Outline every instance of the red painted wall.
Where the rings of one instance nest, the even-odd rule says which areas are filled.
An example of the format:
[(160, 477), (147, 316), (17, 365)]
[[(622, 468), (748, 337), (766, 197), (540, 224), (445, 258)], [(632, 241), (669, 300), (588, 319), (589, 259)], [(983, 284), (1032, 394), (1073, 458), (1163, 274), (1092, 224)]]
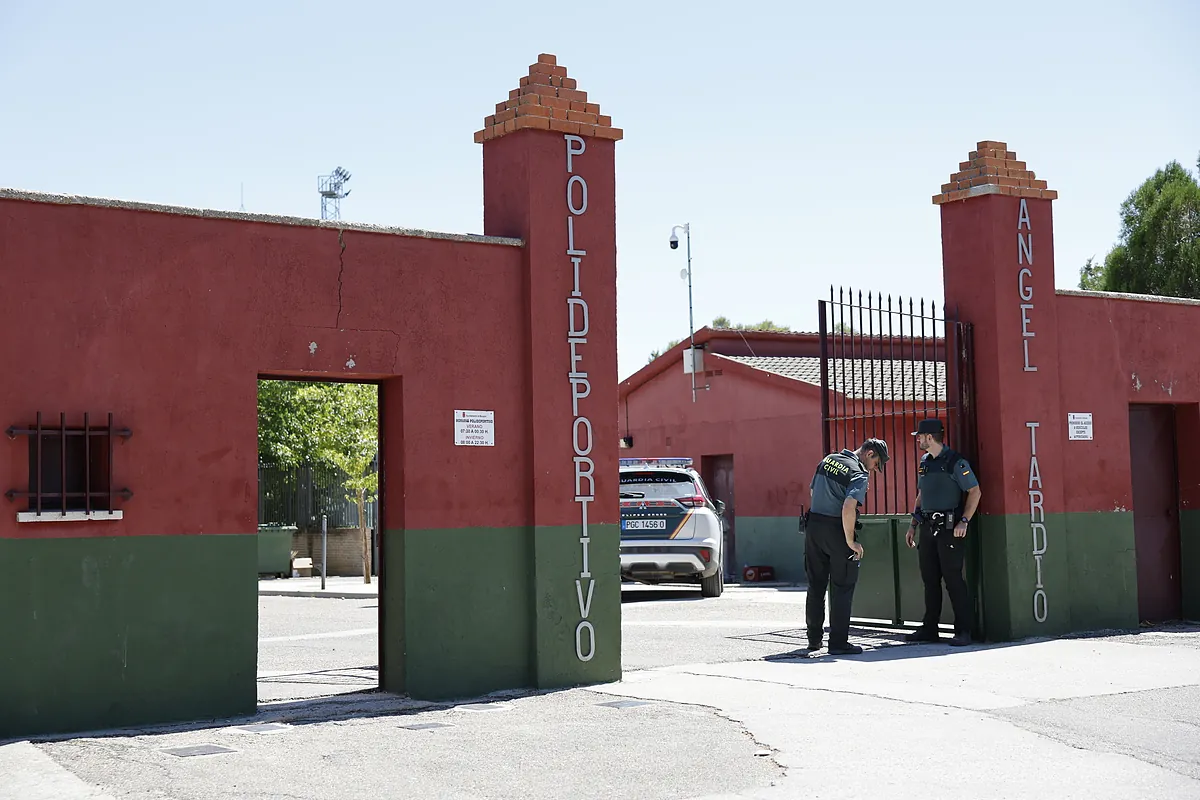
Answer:
[[(1132, 511), (1128, 414), (1130, 403), (1161, 403), (1179, 406), (1176, 415), (1179, 438), (1181, 503), (1186, 507), (1200, 505), (1200, 470), (1185, 455), (1200, 445), (1200, 364), (1195, 355), (1195, 339), (1200, 330), (1200, 304), (1055, 293), (1054, 283), (1053, 217), (1050, 199), (1026, 199), (1027, 220), (1022, 220), (1021, 199), (1013, 196), (987, 195), (941, 205), (945, 295), (975, 327), (976, 412), (979, 435), (978, 470), (984, 488), (982, 511), (1030, 516), (1030, 439), (1026, 421), (1037, 421), (1038, 465), (1045, 512)], [(1068, 413), (1093, 413), (1093, 440), (1068, 440)], [(1037, 371), (1026, 371), (1025, 345), (1029, 348), (1028, 362)]]
[(1066, 511), (1099, 511), (1132, 510), (1128, 408), (1130, 403), (1192, 404), (1177, 416), (1181, 498), (1184, 508), (1200, 506), (1200, 467), (1190, 455), (1200, 443), (1196, 406), (1200, 401), (1200, 360), (1197, 356), (1196, 336), (1200, 335), (1200, 304), (1182, 304), (1059, 294), (1056, 298), (1061, 353), (1059, 381), (1064, 413), (1089, 412), (1093, 413), (1094, 440), (1064, 442), (1064, 459), (1076, 476), (1066, 497)]
[[(615, 141), (593, 138), (571, 142), (572, 154), (568, 160), (568, 140), (563, 133), (529, 129), (484, 142), (484, 222), (486, 234), (524, 239), (528, 261), (527, 304), (514, 310), (511, 319), (535, 344), (526, 357), (535, 426), (525, 441), (532, 458), (533, 482), (532, 512), (535, 525), (581, 524), (581, 509), (576, 500), (575, 456), (591, 459), (594, 481), (578, 480), (578, 487), (586, 491), (594, 485), (595, 499), (588, 507), (589, 523), (616, 523), (619, 519), (617, 480), (617, 375), (616, 336)], [(572, 350), (569, 320), (573, 313), (578, 337)], [(573, 402), (573, 385), (582, 397)], [(588, 424), (575, 422), (577, 412)], [(572, 384), (572, 372), (582, 381)], [(573, 432), (579, 449), (572, 447)]]
[[(703, 455), (733, 454), (737, 516), (796, 516), (802, 503), (807, 505), (809, 482), (822, 449), (819, 389), (795, 389), (769, 385), (724, 368), (723, 374), (708, 378), (709, 390), (697, 392), (697, 403), (691, 401), (691, 377), (680, 368), (668, 370), (630, 393), (621, 403), (621, 428), (624, 435), (633, 435), (634, 448), (620, 451), (621, 457), (690, 456), (699, 471)], [(704, 386), (705, 378), (697, 375), (698, 386)]]
[[(702, 456), (733, 453), (738, 516), (792, 516), (810, 504), (809, 485), (818, 460), (824, 456), (820, 387), (773, 376), (756, 376), (746, 367), (716, 361), (707, 365), (719, 368), (722, 374), (697, 379), (698, 386), (711, 385), (708, 391), (698, 391), (696, 404), (691, 403), (691, 380), (680, 367), (670, 368), (628, 392), (621, 404), (621, 431), (634, 437), (634, 447), (620, 452), (622, 456), (689, 456), (699, 470)], [(910, 434), (919, 419), (936, 415), (952, 426), (955, 418), (924, 407), (920, 404), (849, 401), (844, 409), (840, 404), (830, 414), (853, 418), (831, 427), (831, 449), (856, 449), (867, 437), (881, 437), (888, 443), (891, 460), (884, 475), (874, 476), (863, 513), (908, 513), (916, 494), (915, 471), (919, 455)]]
[[(1064, 512), (1064, 487), (1069, 479), (1073, 490), (1078, 478), (1066, 474), (1061, 450), (1054, 446), (1065, 438), (1065, 418), (1059, 398), (1059, 370), (1066, 357), (1059, 354), (1055, 305), (1052, 200), (1026, 199), (1028, 220), (1022, 220), (1021, 198), (992, 194), (941, 205), (944, 281), (946, 305), (959, 308), (961, 318), (975, 324), (975, 396), (979, 444), (975, 466), (984, 484), (981, 511), (991, 514), (1030, 514), (1029, 482), (1031, 445), (1028, 422), (1036, 422), (1037, 450), (1045, 513)], [(1032, 238), (1032, 264), (1019, 249), (1018, 235)], [(1025, 341), (1029, 341), (1029, 365), (1037, 371), (1025, 371)], [(1034, 306), (1026, 311), (1029, 324), (1023, 323), (1022, 303)], [(1021, 284), (1021, 269), (1030, 270)]]
[[(137, 210), (0, 199), (0, 260), (10, 281), (0, 297), (0, 316), (7, 334), (0, 339), (0, 426), (32, 423), (39, 409), (49, 421), (65, 410), (69, 425), (115, 412), (115, 424), (132, 428), (133, 438), (116, 444), (114, 483), (135, 491), (122, 522), (15, 523), (22, 501), (9, 501), (0, 519), (0, 537), (43, 536), (252, 533), (256, 530), (257, 476), (256, 376), (260, 373), (342, 379), (404, 376), (387, 384), (384, 394), (388, 527), (430, 528), (527, 524), (530, 424), (525, 320), (529, 315), (523, 248), (370, 232), (197, 217)], [(452, 414), (456, 408), (496, 411), (496, 448), (454, 447)], [(0, 439), (0, 491), (28, 487), (27, 441)]]

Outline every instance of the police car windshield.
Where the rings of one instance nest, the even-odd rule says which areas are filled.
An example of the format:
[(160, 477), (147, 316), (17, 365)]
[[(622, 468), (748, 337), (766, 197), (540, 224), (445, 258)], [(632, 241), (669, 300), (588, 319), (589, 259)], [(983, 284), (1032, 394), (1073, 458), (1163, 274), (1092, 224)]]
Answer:
[(686, 473), (663, 470), (653, 471), (624, 471), (620, 473), (620, 493), (640, 493), (647, 499), (676, 499), (695, 495), (697, 491), (691, 477)]

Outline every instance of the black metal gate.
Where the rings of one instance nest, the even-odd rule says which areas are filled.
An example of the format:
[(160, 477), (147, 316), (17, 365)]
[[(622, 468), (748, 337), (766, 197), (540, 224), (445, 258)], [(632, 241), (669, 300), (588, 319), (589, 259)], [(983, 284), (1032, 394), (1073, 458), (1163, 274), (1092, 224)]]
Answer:
[[(942, 311), (933, 302), (871, 293), (831, 287), (829, 299), (819, 301), (820, 364), (824, 452), (857, 448), (865, 438), (878, 437), (887, 441), (891, 458), (887, 469), (873, 479), (864, 507), (860, 540), (869, 554), (862, 562), (853, 610), (857, 620), (898, 625), (918, 621), (923, 610), (923, 596), (915, 552), (911, 556), (903, 540), (916, 494), (916, 468), (920, 453), (911, 434), (919, 420), (932, 416), (942, 420), (946, 429), (946, 443), (975, 463), (977, 436), (975, 420), (972, 325)], [(969, 534), (967, 575), (976, 603), (976, 636), (983, 636), (978, 546)], [(943, 623), (952, 620), (949, 601), (943, 601)]]

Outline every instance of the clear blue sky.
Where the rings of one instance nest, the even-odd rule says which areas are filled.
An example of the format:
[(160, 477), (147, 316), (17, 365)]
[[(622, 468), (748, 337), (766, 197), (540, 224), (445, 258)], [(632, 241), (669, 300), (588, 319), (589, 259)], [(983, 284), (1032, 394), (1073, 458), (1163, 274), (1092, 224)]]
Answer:
[(204, 3), (0, 0), (0, 186), (237, 211), (242, 182), (247, 211), (319, 217), (316, 176), (341, 164), (353, 173), (343, 219), (454, 232), (482, 231), (481, 150), (471, 136), (541, 52), (552, 52), (627, 136), (618, 146), (619, 356), (622, 379), (645, 363), (648, 352), (688, 333), (682, 253), (666, 246), (672, 224), (692, 223), (697, 327), (720, 314), (746, 323), (765, 319), (814, 330), (817, 300), (833, 283), (941, 300), (939, 214), (929, 199), (979, 139), (1003, 140), (1061, 195), (1055, 206), (1057, 285), (1070, 288), (1087, 256), (1103, 256), (1118, 236), (1118, 205), (1137, 184), (1172, 158), (1193, 169), (1200, 151), (1200, 4), (1194, 2), (814, 3), (419, 3), (214, 0)]

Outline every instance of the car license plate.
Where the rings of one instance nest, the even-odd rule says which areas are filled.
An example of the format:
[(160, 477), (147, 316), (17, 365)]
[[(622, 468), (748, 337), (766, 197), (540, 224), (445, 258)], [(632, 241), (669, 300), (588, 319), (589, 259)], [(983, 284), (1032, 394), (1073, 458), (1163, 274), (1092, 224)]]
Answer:
[(623, 520), (622, 525), (624, 530), (666, 530), (666, 520), (658, 519), (645, 519), (641, 520), (635, 519), (630, 520)]

